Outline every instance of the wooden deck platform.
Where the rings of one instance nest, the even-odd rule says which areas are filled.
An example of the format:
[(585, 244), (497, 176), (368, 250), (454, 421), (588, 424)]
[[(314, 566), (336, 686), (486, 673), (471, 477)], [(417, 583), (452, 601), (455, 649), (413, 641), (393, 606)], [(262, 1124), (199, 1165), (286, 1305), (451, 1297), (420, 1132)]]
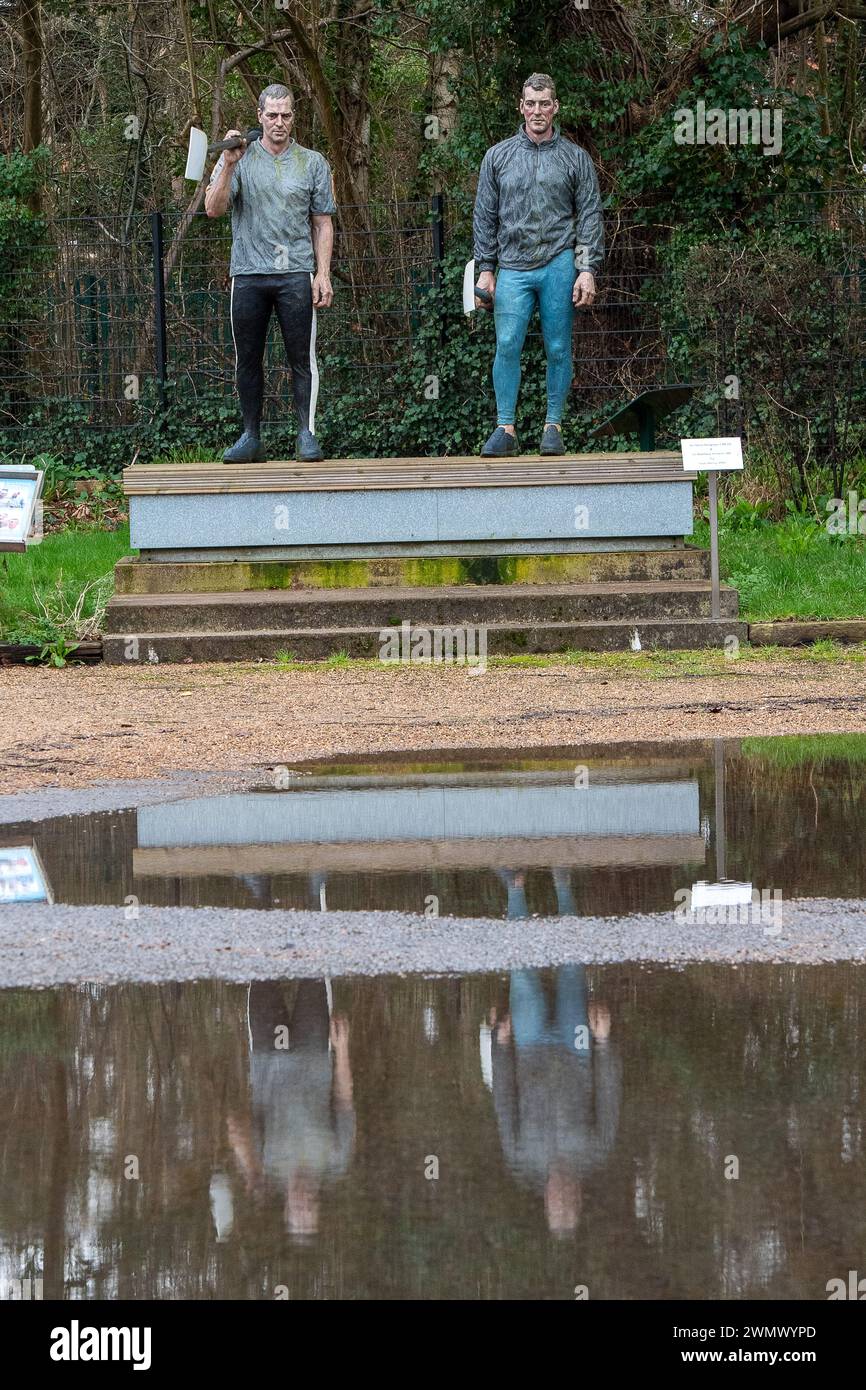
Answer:
[(228, 465), (217, 463), (159, 464), (133, 465), (123, 474), (127, 496), (180, 495), (194, 493), (273, 492), (513, 487), (532, 487), (568, 484), (659, 482), (694, 480), (694, 474), (684, 472), (680, 452), (593, 453), (550, 458), (527, 454), (513, 459), (486, 460), (475, 457), (331, 460), (303, 465), (289, 461), (270, 461), (258, 464)]

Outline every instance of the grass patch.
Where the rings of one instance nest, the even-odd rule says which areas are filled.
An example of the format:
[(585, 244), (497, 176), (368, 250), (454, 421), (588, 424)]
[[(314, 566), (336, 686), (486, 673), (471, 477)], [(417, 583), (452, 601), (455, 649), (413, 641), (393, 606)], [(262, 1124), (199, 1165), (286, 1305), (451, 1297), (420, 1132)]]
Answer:
[(342, 668), (349, 667), (351, 663), (351, 659), (344, 649), (335, 653), (330, 654), (326, 659), (324, 664), (330, 668)]
[(168, 450), (158, 458), (152, 460), (153, 464), (177, 464), (211, 462), (221, 462), (224, 450), (219, 450), (206, 446), (202, 446), (194, 448), (185, 446)]
[[(742, 617), (748, 621), (798, 619), (866, 618), (866, 535), (831, 535), (825, 528), (809, 518), (793, 515), (775, 524), (754, 513), (742, 517), (731, 513), (720, 519), (720, 566), (722, 578), (739, 590)], [(709, 548), (709, 525), (704, 519), (696, 522), (693, 543), (703, 548)]]
[(105, 531), (97, 527), (72, 528), (46, 537), (23, 553), (3, 553), (0, 557), (3, 584), (0, 588), (0, 640), (42, 644), (53, 635), (70, 640), (92, 634), (93, 624), (111, 593), (114, 564), (123, 556), (130, 554), (128, 525), (113, 531)]
[[(866, 644), (842, 646), (833, 642), (823, 641), (806, 647), (785, 647), (779, 646), (743, 647), (738, 658), (728, 658), (721, 649), (667, 650), (632, 652), (603, 652), (575, 651), (546, 655), (489, 656), (487, 664), (490, 670), (524, 669), (593, 671), (609, 677), (639, 677), (649, 679), (681, 679), (691, 677), (719, 676), (736, 677), (744, 665), (821, 665), (843, 663), (866, 664)], [(278, 669), (294, 672), (319, 672), (335, 669), (357, 671), (374, 670), (380, 673), (448, 671), (465, 669), (456, 664), (382, 662), (368, 658), (350, 658), (342, 651), (322, 660), (303, 660), (283, 651), (272, 662), (232, 664), (231, 669), (261, 671), (275, 665)]]

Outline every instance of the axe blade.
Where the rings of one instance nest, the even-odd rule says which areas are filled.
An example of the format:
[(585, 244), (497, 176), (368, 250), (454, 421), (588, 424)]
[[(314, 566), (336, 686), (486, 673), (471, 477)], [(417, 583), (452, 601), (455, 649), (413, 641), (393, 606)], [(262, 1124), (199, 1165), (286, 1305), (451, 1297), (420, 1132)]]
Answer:
[(204, 176), (207, 155), (208, 140), (205, 132), (193, 126), (190, 131), (189, 140), (188, 156), (184, 178), (199, 183)]
[(465, 266), (462, 289), (462, 298), (463, 312), (467, 316), (475, 311), (475, 297), (474, 293), (475, 277), (475, 260), (471, 259)]

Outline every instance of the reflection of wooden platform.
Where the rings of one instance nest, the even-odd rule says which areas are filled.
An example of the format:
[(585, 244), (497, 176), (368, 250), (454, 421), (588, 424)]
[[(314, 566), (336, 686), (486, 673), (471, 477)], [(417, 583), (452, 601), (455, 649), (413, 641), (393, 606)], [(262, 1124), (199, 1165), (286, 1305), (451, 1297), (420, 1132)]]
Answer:
[(640, 866), (704, 862), (706, 848), (701, 835), (674, 835), (654, 837), (552, 837), (540, 839), (437, 840), (366, 843), (294, 843), (259, 845), (137, 848), (133, 853), (134, 877), (174, 877), (235, 876), (246, 873), (373, 872), (423, 871), (432, 869), (537, 868), (578, 868)]
[(236, 846), (241, 853), (251, 846), (328, 846), (415, 843), (420, 859), (431, 842), (559, 841), (576, 844), (591, 839), (606, 842), (699, 835), (700, 825), (699, 791), (697, 781), (595, 783), (590, 772), (590, 785), (575, 788), (572, 778), (524, 780), (502, 786), (462, 785), (454, 780), (394, 788), (385, 778), (364, 790), (341, 785), (334, 778), (331, 787), (308, 792), (302, 783), (292, 790), (228, 793), (206, 798), (144, 806), (137, 813), (138, 844), (141, 848), (186, 850), (193, 861), (199, 850)]
[(695, 474), (684, 473), (681, 454), (674, 451), (584, 454), (551, 458), (525, 454), (513, 459), (487, 460), (469, 456), (460, 457), (328, 460), (318, 463), (301, 464), (288, 461), (270, 461), (258, 464), (230, 465), (207, 463), (134, 465), (123, 472), (127, 496), (262, 492), (418, 489), (422, 488), (537, 487), (546, 484), (693, 481)]

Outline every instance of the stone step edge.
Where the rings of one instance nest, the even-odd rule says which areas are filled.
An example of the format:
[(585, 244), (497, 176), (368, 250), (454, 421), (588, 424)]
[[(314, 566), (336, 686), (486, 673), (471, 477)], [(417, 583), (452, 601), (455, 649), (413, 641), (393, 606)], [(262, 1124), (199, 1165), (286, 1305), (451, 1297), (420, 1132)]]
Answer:
[[(679, 618), (629, 619), (606, 619), (570, 622), (534, 622), (530, 624), (499, 623), (469, 624), (452, 623), (418, 624), (416, 630), (459, 630), (466, 627), (483, 627), (488, 633), (501, 634), (519, 633), (524, 634), (598, 630), (630, 632), (654, 631), (660, 628), (718, 627), (748, 629), (747, 620), (723, 616), (717, 619), (707, 616)], [(277, 640), (313, 638), (347, 638), (378, 636), (382, 632), (400, 634), (399, 626), (386, 625), (348, 628), (329, 627), (325, 628), (209, 630), (146, 631), (127, 634), (108, 632), (103, 635), (103, 643), (122, 643), (134, 637), (139, 641), (184, 641), (217, 640), (230, 642), (240, 640)]]
[[(538, 599), (610, 597), (624, 593), (630, 596), (695, 595), (712, 594), (712, 585), (708, 579), (694, 580), (619, 580), (594, 583), (579, 582), (558, 585), (522, 584), (479, 585), (475, 584), (443, 585), (407, 588), (397, 586), (313, 589), (264, 589), (235, 591), (115, 594), (108, 604), (114, 608), (204, 606), (262, 605), (270, 603), (304, 607), (320, 602), (337, 606), (366, 601), (390, 604), (405, 602), (456, 599), (482, 601), (504, 597)], [(722, 583), (719, 592), (730, 594), (738, 592), (732, 586)]]
[[(299, 661), (324, 662), (342, 652), (349, 659), (385, 664), (451, 664), (479, 666), (486, 656), (558, 655), (568, 651), (629, 651), (636, 628), (643, 650), (678, 650), (723, 649), (731, 639), (745, 646), (748, 635), (747, 623), (737, 620), (702, 619), (688, 621), (672, 620), (654, 622), (553, 624), (527, 626), (483, 625), (484, 635), (450, 624), (451, 632), (464, 632), (464, 640), (443, 640), (437, 652), (436, 632), (443, 633), (450, 625), (420, 626), (413, 631), (427, 633), (426, 650), (405, 653), (400, 629), (386, 629), (397, 637), (385, 650), (383, 629), (314, 629), (225, 633), (215, 632), (106, 635), (102, 648), (107, 664), (190, 663), (274, 660), (282, 651)], [(127, 646), (134, 635), (136, 644), (132, 650)]]

